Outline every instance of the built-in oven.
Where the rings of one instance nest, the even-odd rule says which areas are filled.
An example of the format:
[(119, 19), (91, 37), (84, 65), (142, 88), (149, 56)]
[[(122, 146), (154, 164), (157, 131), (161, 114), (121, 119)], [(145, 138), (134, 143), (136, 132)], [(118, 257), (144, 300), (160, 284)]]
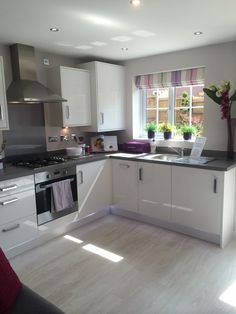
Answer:
[[(38, 225), (41, 225), (45, 223), (79, 210), (78, 209), (77, 181), (76, 178), (76, 169), (75, 165), (70, 167), (58, 167), (58, 169), (43, 171), (44, 172), (35, 173), (35, 183), (36, 199), (37, 217)], [(61, 190), (58, 196), (56, 197), (67, 198), (68, 189), (69, 187), (70, 197), (72, 194), (72, 202), (68, 203), (68, 206), (59, 210), (55, 210), (53, 199), (55, 196), (53, 193), (53, 186), (54, 184), (66, 180), (67, 185), (67, 190), (65, 191)]]

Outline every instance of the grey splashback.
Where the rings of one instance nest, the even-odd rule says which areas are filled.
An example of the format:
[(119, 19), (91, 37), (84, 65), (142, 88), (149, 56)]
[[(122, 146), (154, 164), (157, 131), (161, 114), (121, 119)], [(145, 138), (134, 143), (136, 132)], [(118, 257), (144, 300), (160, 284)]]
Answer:
[(6, 156), (26, 154), (38, 153), (46, 151), (46, 141), (45, 130), (44, 111), (43, 104), (39, 103), (32, 106), (28, 104), (23, 104), (17, 105), (10, 104), (8, 105), (10, 130), (6, 131), (3, 131), (3, 138), (6, 142), (6, 148), (5, 152)]

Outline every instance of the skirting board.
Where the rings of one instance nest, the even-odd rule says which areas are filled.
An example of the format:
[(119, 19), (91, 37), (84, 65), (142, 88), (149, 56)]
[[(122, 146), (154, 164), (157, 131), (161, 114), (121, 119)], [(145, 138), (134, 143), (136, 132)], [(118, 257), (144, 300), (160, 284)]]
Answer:
[(136, 220), (149, 224), (159, 227), (161, 227), (172, 231), (181, 233), (187, 235), (219, 245), (220, 245), (220, 235), (208, 233), (203, 231), (183, 226), (167, 222), (162, 221), (154, 218), (145, 216), (141, 214), (118, 208), (114, 207), (111, 207), (111, 214), (122, 216), (135, 220)]
[(103, 217), (109, 214), (110, 212), (109, 208), (105, 208), (105, 209), (100, 210), (97, 212), (79, 220), (63, 225), (65, 226), (56, 227), (48, 232), (30, 241), (24, 243), (18, 246), (12, 248), (4, 252), (8, 258), (11, 258), (15, 256), (23, 253), (26, 251), (41, 245), (55, 238), (75, 229), (83, 226)]

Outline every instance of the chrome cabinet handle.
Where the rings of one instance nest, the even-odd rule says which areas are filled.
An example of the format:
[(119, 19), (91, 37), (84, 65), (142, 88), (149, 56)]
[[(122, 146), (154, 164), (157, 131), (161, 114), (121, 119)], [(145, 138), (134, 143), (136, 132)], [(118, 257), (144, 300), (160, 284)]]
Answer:
[(2, 206), (10, 204), (15, 202), (18, 201), (18, 198), (14, 198), (12, 199), (1, 202), (0, 201), (0, 205), (2, 205)]
[(139, 168), (139, 181), (142, 181), (143, 179), (143, 169), (141, 168)]
[(66, 105), (66, 117), (68, 120), (70, 116), (70, 112), (69, 107), (70, 106)]
[(2, 105), (0, 103), (0, 120), (3, 120)]
[(10, 227), (2, 229), (2, 232), (7, 232), (11, 231), (20, 227), (20, 224), (18, 223)]
[(126, 169), (130, 168), (130, 165), (121, 163), (118, 165), (122, 168), (128, 168)]
[(215, 176), (213, 183), (213, 191), (216, 195), (217, 193), (217, 179)]
[(83, 171), (80, 170), (79, 172), (80, 174), (80, 185), (84, 183), (83, 175)]
[(101, 124), (104, 124), (104, 113), (102, 112), (100, 113), (101, 117)]
[(13, 186), (9, 186), (1, 188), (0, 187), (0, 191), (4, 192), (7, 191), (15, 189), (19, 186), (17, 185), (11, 185)]

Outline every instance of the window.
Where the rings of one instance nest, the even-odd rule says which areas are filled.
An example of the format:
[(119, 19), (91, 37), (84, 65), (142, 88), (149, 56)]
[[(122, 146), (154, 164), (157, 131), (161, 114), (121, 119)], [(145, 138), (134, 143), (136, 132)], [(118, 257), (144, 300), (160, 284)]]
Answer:
[(164, 122), (170, 123), (176, 126), (177, 130), (182, 124), (193, 125), (197, 128), (198, 135), (202, 135), (203, 131), (204, 98), (204, 93), (203, 91), (205, 75), (205, 68), (203, 67), (197, 68), (158, 73), (148, 74), (136, 76), (135, 81), (136, 87), (139, 89), (140, 93), (141, 114), (139, 118), (140, 124), (140, 136), (146, 136), (143, 130), (145, 126), (148, 122), (155, 122), (158, 124)]
[(193, 125), (196, 127), (198, 135), (202, 135), (203, 129), (204, 98), (203, 89), (204, 85), (192, 85), (186, 86), (177, 87), (145, 89), (140, 90), (141, 96), (141, 106), (142, 110), (141, 125), (142, 131), (145, 125), (149, 122), (155, 122), (158, 124), (165, 122), (168, 122), (176, 126), (177, 131), (181, 124)]

